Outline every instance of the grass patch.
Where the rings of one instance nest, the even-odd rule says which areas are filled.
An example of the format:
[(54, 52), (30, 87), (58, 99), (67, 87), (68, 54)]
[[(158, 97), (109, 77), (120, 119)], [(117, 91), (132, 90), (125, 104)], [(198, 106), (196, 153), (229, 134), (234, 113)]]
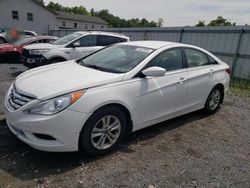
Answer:
[(232, 80), (230, 84), (230, 86), (229, 91), (235, 95), (237, 95), (241, 97), (245, 97), (250, 98), (250, 81), (244, 80)]

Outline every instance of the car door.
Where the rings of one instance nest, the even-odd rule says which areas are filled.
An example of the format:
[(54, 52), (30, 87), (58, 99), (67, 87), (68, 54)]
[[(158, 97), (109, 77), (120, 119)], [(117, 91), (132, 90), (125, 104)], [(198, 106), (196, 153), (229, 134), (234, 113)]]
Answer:
[(137, 124), (136, 129), (139, 129), (147, 126), (147, 125), (161, 121), (168, 117), (173, 117), (177, 114), (181, 112), (184, 108), (186, 100), (187, 85), (185, 81), (187, 77), (187, 73), (186, 69), (183, 69), (183, 59), (182, 52), (180, 48), (173, 48), (175, 49), (170, 49), (163, 52), (154, 58), (145, 68), (147, 68), (155, 66), (164, 68), (167, 71), (164, 77), (156, 77), (142, 78), (137, 82), (141, 82), (139, 84), (138, 98), (137, 96), (134, 102), (135, 105), (134, 108), (136, 112), (134, 118)]
[[(75, 59), (83, 57), (92, 53), (97, 50), (101, 49), (103, 47), (97, 46), (97, 36), (95, 35), (87, 35), (73, 42), (69, 45), (68, 46), (65, 53), (69, 53), (68, 54), (70, 58), (71, 59)], [(74, 46), (74, 44), (78, 44), (80, 46)]]
[(188, 85), (187, 98), (188, 104), (187, 108), (196, 108), (203, 107), (204, 104), (209, 93), (213, 87), (213, 80), (214, 72), (213, 65), (210, 64), (207, 54), (203, 52), (196, 49), (190, 48), (184, 48), (185, 58), (186, 56), (186, 61), (188, 69), (188, 79), (187, 81)]

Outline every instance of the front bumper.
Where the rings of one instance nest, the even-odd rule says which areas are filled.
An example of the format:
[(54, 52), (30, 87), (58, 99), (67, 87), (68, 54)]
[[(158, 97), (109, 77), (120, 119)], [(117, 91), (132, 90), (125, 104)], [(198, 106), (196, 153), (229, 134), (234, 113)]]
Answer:
[[(5, 111), (6, 119), (8, 126), (12, 133), (16, 135), (18, 138), (32, 147), (39, 150), (53, 152), (65, 152), (78, 151), (78, 146), (79, 136), (82, 128), (88, 118), (89, 118), (90, 114), (85, 114), (68, 109), (54, 115), (32, 115), (23, 113), (23, 107), (15, 111), (11, 111), (5, 101)], [(28, 103), (25, 107), (30, 106)], [(42, 139), (39, 135), (43, 135)], [(34, 102), (29, 103), (35, 103)]]
[(46, 58), (42, 55), (31, 55), (27, 53), (29, 52), (23, 52), (22, 56), (21, 57), (21, 63), (28, 68), (33, 68), (45, 65), (48, 65), (49, 63), (48, 59)]

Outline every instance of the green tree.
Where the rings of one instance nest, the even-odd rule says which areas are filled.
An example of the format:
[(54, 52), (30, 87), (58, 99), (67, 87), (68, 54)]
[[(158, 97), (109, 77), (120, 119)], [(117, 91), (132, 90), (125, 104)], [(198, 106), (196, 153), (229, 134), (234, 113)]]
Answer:
[(63, 11), (63, 7), (59, 4), (57, 3), (49, 2), (49, 4), (47, 6), (49, 9), (57, 11)]
[(58, 3), (49, 2), (49, 4), (47, 6), (49, 9), (57, 11), (61, 11), (70, 13), (79, 14), (86, 15), (90, 15), (90, 14), (86, 9), (85, 7), (81, 6), (69, 7), (65, 7)]
[(197, 23), (199, 24), (194, 25), (197, 27), (201, 27), (206, 26), (205, 23), (205, 21), (203, 20), (201, 20)]
[(235, 23), (229, 22), (228, 20), (223, 18), (222, 16), (218, 16), (217, 19), (212, 20), (208, 25), (209, 26), (234, 26), (237, 24)]
[(95, 16), (95, 10), (92, 8), (90, 12), (91, 17), (92, 16)]
[(101, 18), (107, 22), (109, 23), (109, 27), (115, 27), (113, 28), (122, 27), (120, 28), (125, 27), (157, 27), (157, 23), (153, 21), (149, 22), (148, 20), (144, 18), (141, 20), (137, 19), (139, 18), (128, 19), (130, 20), (123, 19), (110, 13), (109, 12), (107, 9), (106, 9), (96, 12), (93, 10), (91, 10), (91, 15), (94, 15)]
[(155, 21), (151, 21), (150, 23), (150, 27), (161, 27), (158, 25), (157, 24)]

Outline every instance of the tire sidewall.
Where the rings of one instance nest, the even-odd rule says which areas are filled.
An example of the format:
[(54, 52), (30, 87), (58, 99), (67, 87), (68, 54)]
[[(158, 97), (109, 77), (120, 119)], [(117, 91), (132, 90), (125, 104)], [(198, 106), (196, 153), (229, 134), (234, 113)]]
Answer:
[[(93, 114), (87, 121), (84, 126), (80, 134), (79, 143), (79, 149), (83, 151), (88, 155), (93, 156), (100, 155), (111, 151), (117, 147), (117, 146), (122, 140), (125, 134), (126, 130), (126, 118), (124, 113), (118, 108), (111, 106), (97, 110), (96, 112), (93, 113)], [(100, 150), (94, 147), (92, 143), (91, 138), (92, 131), (95, 125), (102, 117), (106, 116), (107, 115), (112, 115), (116, 117), (120, 120), (121, 126), (121, 131), (119, 137), (115, 143), (109, 148), (102, 150)]]

